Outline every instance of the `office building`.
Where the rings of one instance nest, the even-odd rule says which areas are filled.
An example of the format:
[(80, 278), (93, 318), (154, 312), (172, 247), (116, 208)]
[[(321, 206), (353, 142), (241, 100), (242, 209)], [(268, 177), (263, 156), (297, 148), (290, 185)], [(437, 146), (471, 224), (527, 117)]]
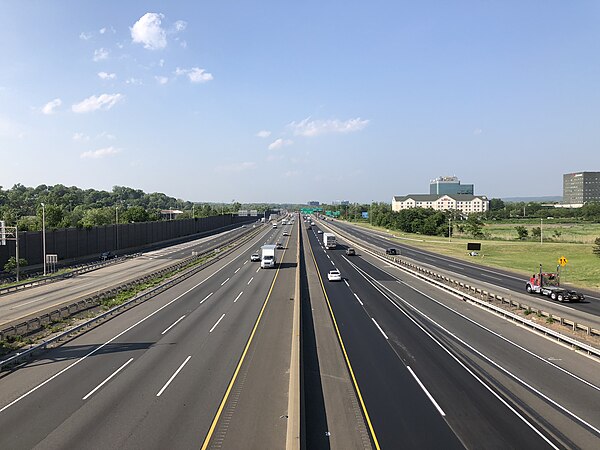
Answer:
[(474, 184), (461, 184), (460, 180), (455, 176), (441, 176), (430, 181), (430, 195), (458, 194), (473, 195), (474, 193)]
[(423, 194), (412, 194), (404, 196), (393, 196), (392, 201), (392, 211), (398, 211), (413, 208), (429, 208), (442, 211), (451, 210), (458, 210), (467, 215), (473, 213), (482, 213), (489, 210), (489, 199), (485, 196), (479, 196), (464, 194), (431, 195)]
[(577, 172), (577, 173), (563, 174), (563, 204), (572, 207), (580, 207), (587, 202), (596, 201), (600, 201), (600, 172)]

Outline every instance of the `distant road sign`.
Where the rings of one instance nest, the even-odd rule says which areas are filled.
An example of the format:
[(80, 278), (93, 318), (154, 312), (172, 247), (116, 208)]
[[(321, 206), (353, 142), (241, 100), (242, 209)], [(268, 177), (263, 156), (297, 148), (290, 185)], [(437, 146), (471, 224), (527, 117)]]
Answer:
[(568, 263), (568, 259), (563, 256), (561, 256), (558, 261), (559, 264), (563, 267)]
[(363, 219), (369, 219), (369, 212), (362, 212), (361, 214)]

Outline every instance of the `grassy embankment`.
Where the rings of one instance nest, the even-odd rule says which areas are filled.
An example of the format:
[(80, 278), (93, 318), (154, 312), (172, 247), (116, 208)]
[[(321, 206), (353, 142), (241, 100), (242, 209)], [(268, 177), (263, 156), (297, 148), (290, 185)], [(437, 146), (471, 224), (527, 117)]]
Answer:
[[(571, 285), (600, 290), (600, 258), (592, 253), (593, 242), (600, 234), (600, 224), (566, 223), (543, 223), (543, 244), (539, 239), (518, 241), (515, 226), (522, 225), (528, 229), (530, 235), (533, 228), (541, 226), (539, 222), (497, 223), (485, 223), (483, 230), (487, 234), (487, 239), (476, 239), (457, 232), (455, 227), (454, 235), (450, 241), (446, 238), (419, 235), (389, 230), (396, 236), (398, 242), (442, 254), (479, 263), (487, 266), (507, 269), (523, 274), (524, 278), (539, 270), (539, 264), (542, 264), (545, 271), (555, 271), (560, 257), (564, 256), (569, 261), (561, 272), (561, 281)], [(465, 245), (469, 242), (480, 242), (482, 246), (478, 256), (470, 257)], [(380, 227), (372, 227), (366, 223), (359, 223), (359, 225), (381, 231), (387, 231)], [(554, 234), (557, 230), (561, 235)]]

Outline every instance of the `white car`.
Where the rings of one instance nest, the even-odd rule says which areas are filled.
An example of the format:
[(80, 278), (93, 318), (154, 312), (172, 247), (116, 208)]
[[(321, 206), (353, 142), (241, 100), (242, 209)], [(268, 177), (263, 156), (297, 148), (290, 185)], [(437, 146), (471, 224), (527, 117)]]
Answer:
[(250, 258), (250, 261), (253, 262), (257, 262), (261, 261), (261, 258), (259, 254), (257, 253), (253, 253)]
[(323, 233), (322, 230), (317, 230), (319, 231), (316, 233), (321, 234)]
[(329, 281), (342, 281), (342, 279), (341, 274), (339, 270), (335, 269), (328, 272), (327, 276)]

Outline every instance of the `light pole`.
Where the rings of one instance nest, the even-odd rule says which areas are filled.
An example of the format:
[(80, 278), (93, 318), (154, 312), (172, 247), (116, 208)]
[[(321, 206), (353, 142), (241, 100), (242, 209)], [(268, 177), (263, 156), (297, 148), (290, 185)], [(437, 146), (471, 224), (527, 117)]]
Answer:
[(116, 250), (120, 249), (119, 248), (119, 240), (118, 238), (119, 226), (118, 210), (119, 206), (117, 205), (115, 209), (115, 221), (116, 239)]
[(451, 223), (452, 219), (453, 218), (449, 217), (449, 237), (448, 235), (449, 239), (449, 242), (451, 242), (451, 235), (452, 227)]
[(540, 243), (542, 246), (543, 242), (543, 218), (540, 218)]
[(43, 244), (43, 274), (45, 277), (47, 273), (46, 266), (46, 243), (45, 222), (45, 204), (41, 203), (43, 215), (43, 228), (42, 230), (43, 234), (42, 238)]
[(195, 217), (195, 206), (193, 202), (192, 204), (192, 219), (196, 218)]

